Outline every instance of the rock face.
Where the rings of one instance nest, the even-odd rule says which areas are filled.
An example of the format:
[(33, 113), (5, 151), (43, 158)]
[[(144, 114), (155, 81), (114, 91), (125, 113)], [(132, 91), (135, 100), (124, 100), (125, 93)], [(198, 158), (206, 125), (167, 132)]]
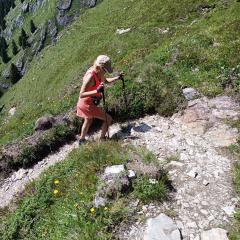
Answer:
[(32, 49), (32, 52), (36, 55), (44, 48), (44, 44), (46, 39), (47, 33), (47, 28), (45, 24), (42, 24), (39, 29), (37, 29), (35, 36), (38, 36), (39, 34), (39, 38), (38, 41), (35, 42)]
[(216, 229), (210, 229), (212, 230), (202, 232), (201, 236), (201, 240), (229, 240), (227, 236), (227, 231), (223, 229), (219, 228), (214, 228)]
[(146, 227), (146, 229), (144, 233), (143, 240), (181, 240), (181, 237), (180, 232), (176, 225), (174, 223), (171, 218), (170, 218), (164, 214), (161, 214), (155, 218), (151, 218), (147, 220)]
[(74, 18), (74, 16), (70, 15), (72, 16), (67, 15), (67, 14), (70, 9), (72, 4), (72, 0), (59, 0), (57, 4), (57, 20), (58, 24), (62, 26), (66, 26), (72, 22)]
[(35, 131), (41, 130), (45, 130), (50, 128), (54, 126), (53, 125), (55, 121), (55, 119), (51, 116), (44, 116), (46, 117), (42, 117), (37, 120), (35, 124)]
[[(57, 4), (57, 20), (58, 24), (62, 26), (66, 26), (70, 24), (74, 19), (74, 15), (68, 15), (68, 13), (71, 8), (72, 4), (72, 0), (59, 0)], [(80, 8), (84, 8), (85, 9), (95, 7), (97, 0), (78, 0), (77, 3), (78, 3)]]

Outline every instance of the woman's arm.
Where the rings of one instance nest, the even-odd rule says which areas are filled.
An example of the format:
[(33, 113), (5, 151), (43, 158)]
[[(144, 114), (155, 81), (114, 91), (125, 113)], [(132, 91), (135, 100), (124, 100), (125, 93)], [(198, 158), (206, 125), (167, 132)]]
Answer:
[(111, 83), (115, 81), (120, 79), (120, 76), (115, 76), (117, 77), (110, 78), (106, 78), (106, 83)]
[(88, 97), (92, 95), (97, 93), (97, 90), (90, 91), (86, 91), (87, 88), (91, 85), (92, 79), (92, 75), (89, 74), (83, 78), (83, 83), (81, 87), (80, 94), (80, 98), (83, 98)]

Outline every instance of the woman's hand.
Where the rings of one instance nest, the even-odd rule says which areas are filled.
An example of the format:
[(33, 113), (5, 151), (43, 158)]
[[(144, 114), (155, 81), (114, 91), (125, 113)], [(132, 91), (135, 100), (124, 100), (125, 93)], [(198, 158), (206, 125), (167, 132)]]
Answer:
[(104, 84), (102, 83), (97, 87), (96, 91), (97, 89), (97, 93), (102, 93), (104, 90)]
[(124, 74), (124, 72), (120, 72), (119, 76), (118, 74), (118, 79), (121, 80), (123, 80)]

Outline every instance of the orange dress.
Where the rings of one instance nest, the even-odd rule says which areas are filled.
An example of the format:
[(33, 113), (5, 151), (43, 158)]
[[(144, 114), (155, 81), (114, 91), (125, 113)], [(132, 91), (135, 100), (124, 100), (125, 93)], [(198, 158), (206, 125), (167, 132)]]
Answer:
[[(77, 105), (77, 116), (83, 118), (90, 118), (88, 119), (97, 118), (103, 120), (105, 119), (105, 115), (104, 110), (100, 107), (96, 106), (93, 102), (92, 96), (93, 97), (101, 97), (101, 93), (97, 93), (88, 97), (82, 98), (79, 97), (79, 99)], [(91, 91), (96, 90), (99, 85), (101, 84), (101, 79), (98, 78), (96, 72), (92, 70), (88, 70), (85, 76), (90, 73), (93, 77), (95, 81), (95, 86), (91, 86), (86, 89), (86, 91)]]

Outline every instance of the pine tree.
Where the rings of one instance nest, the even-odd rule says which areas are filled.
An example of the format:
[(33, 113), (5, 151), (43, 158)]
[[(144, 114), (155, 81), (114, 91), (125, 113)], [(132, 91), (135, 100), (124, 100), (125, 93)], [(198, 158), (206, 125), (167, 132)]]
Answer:
[(15, 0), (11, 0), (10, 3), (11, 3), (11, 7), (14, 9), (16, 6), (15, 4)]
[(7, 63), (10, 59), (7, 53), (7, 48), (8, 46), (6, 41), (5, 38), (1, 37), (0, 38), (0, 55), (2, 59), (3, 64), (4, 63)]
[(12, 63), (11, 62), (10, 71), (10, 77), (9, 77), (12, 83), (13, 84), (17, 83), (21, 78), (21, 75), (16, 66)]
[(30, 29), (31, 33), (34, 33), (36, 30), (37, 29), (32, 19), (30, 22)]
[(16, 44), (14, 40), (12, 40), (12, 51), (13, 55), (16, 55), (18, 53), (18, 49)]

